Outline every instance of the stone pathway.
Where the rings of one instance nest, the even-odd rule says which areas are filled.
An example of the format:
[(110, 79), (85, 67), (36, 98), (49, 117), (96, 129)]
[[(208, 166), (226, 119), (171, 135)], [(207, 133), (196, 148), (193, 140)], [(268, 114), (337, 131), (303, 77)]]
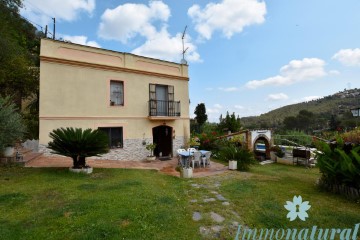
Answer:
[[(190, 184), (190, 188), (188, 192), (191, 198), (190, 202), (194, 210), (192, 218), (194, 222), (198, 222), (202, 225), (198, 228), (200, 233), (205, 239), (224, 239), (229, 237), (235, 237), (237, 229), (241, 220), (240, 215), (232, 209), (231, 202), (222, 195), (220, 189), (221, 185), (221, 181), (211, 178), (207, 178), (208, 182), (205, 184), (194, 183), (194, 179)], [(215, 177), (218, 179), (225, 179), (229, 176), (221, 176), (223, 175)]]

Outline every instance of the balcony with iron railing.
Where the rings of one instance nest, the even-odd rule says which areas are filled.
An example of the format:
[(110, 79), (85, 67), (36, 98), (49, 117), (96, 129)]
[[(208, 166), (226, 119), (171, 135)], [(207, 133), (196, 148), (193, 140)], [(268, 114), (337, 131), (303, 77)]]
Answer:
[(149, 100), (149, 118), (152, 120), (174, 120), (179, 118), (180, 116), (180, 101), (173, 101), (153, 100)]

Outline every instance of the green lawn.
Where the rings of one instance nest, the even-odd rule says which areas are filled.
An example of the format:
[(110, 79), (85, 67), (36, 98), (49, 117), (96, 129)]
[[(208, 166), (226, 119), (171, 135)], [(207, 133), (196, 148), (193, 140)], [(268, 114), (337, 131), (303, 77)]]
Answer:
[[(69, 173), (67, 169), (36, 169), (16, 167), (0, 167), (0, 239), (209, 239), (213, 238), (226, 239), (234, 239), (238, 223), (253, 228), (308, 228), (314, 225), (325, 228), (353, 228), (354, 224), (360, 223), (360, 203), (343, 199), (342, 197), (319, 191), (315, 184), (319, 174), (317, 169), (270, 164), (263, 166), (255, 166), (247, 173), (236, 171), (205, 178), (187, 180), (169, 176), (150, 170), (96, 169), (92, 175), (80, 175)], [(297, 219), (291, 223), (286, 217), (288, 211), (283, 207), (286, 201), (292, 201), (293, 195), (300, 195), (310, 204), (309, 217), (305, 223)], [(215, 223), (211, 216), (211, 212), (219, 214), (225, 219), (220, 223)], [(202, 215), (200, 221), (192, 221), (193, 212), (198, 212)], [(221, 231), (210, 230), (215, 226), (220, 227)], [(199, 228), (207, 229), (204, 234), (200, 234)], [(220, 195), (227, 200), (218, 200)], [(222, 205), (226, 201), (230, 205)]]

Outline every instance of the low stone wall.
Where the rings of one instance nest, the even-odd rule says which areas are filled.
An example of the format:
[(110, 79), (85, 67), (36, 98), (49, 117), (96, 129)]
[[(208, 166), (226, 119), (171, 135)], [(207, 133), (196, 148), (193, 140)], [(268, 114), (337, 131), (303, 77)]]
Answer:
[[(90, 157), (94, 159), (115, 160), (121, 160), (140, 161), (145, 160), (147, 155), (149, 155), (149, 151), (145, 147), (143, 144), (144, 140), (147, 143), (152, 142), (152, 138), (150, 139), (124, 139), (123, 148), (115, 149), (111, 149), (109, 153), (104, 154), (100, 157)], [(180, 148), (185, 144), (184, 137), (176, 137), (173, 141), (173, 156), (176, 156), (176, 150)], [(45, 156), (57, 156), (59, 155), (52, 154), (50, 149), (49, 149), (44, 145), (39, 145), (39, 152), (43, 152)]]

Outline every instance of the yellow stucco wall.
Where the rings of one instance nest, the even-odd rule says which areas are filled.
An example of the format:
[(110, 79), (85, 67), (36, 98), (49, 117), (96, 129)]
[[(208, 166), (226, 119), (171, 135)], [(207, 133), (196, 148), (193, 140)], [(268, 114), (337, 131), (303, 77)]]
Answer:
[[(69, 127), (96, 128), (102, 126), (123, 126), (124, 132), (124, 139), (152, 138), (152, 128), (159, 125), (165, 124), (174, 128), (176, 136), (183, 136), (188, 139), (190, 133), (189, 120), (188, 69), (186, 65), (179, 64), (127, 54), (46, 39), (42, 39), (41, 43), (40, 84), (40, 131), (39, 136), (40, 144), (47, 144), (49, 140), (48, 133), (58, 127)], [(174, 85), (174, 101), (181, 101), (181, 117), (175, 120), (154, 121), (148, 119), (149, 84)], [(124, 82), (124, 106), (110, 106), (110, 80), (118, 80)]]

